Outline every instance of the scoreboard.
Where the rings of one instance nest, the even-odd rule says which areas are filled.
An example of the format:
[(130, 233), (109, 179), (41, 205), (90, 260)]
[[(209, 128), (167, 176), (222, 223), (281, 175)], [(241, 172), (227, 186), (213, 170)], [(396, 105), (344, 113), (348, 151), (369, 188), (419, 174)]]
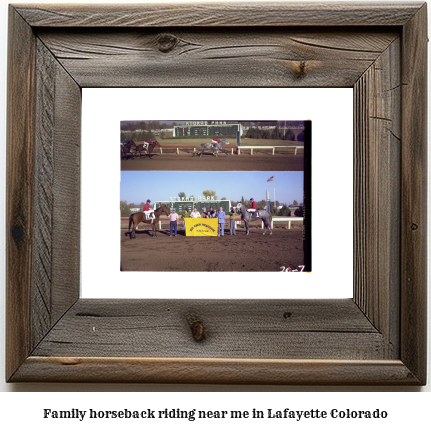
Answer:
[(236, 137), (237, 132), (239, 129), (239, 125), (237, 124), (233, 124), (235, 125), (212, 126), (208, 126), (208, 132), (210, 136), (234, 136)]
[(202, 213), (203, 210), (208, 211), (211, 207), (218, 211), (221, 206), (226, 214), (230, 211), (231, 204), (231, 200), (211, 200), (209, 201), (155, 201), (155, 208), (159, 208), (161, 206), (166, 205), (170, 212), (174, 207), (178, 214), (182, 214), (186, 207), (190, 214), (196, 206), (199, 213)]
[(230, 200), (216, 200), (214, 201), (200, 202), (196, 202), (195, 204), (199, 212), (202, 213), (202, 211), (209, 211), (209, 210), (211, 206), (214, 210), (218, 211), (221, 206), (226, 214), (230, 211)]
[(193, 211), (194, 205), (194, 201), (156, 201), (155, 203), (155, 207), (158, 208), (161, 206), (166, 205), (170, 212), (172, 212), (173, 207), (179, 215), (183, 213), (185, 208), (187, 208), (189, 213)]
[(220, 125), (197, 125), (175, 126), (174, 129), (174, 137), (195, 137), (202, 136), (202, 137), (235, 136), (236, 137), (238, 131), (243, 132), (243, 126), (239, 124), (224, 124)]

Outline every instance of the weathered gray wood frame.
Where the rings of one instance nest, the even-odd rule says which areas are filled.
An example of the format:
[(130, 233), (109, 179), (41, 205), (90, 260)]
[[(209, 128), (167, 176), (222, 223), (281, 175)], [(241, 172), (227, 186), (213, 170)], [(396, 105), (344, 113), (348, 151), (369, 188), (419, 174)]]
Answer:
[[(421, 385), (426, 383), (426, 153), (426, 76), (427, 13), (425, 3), (399, 4), (337, 3), (319, 4), (235, 4), (79, 6), (49, 5), (10, 6), (9, 21), (7, 151), (7, 353), (6, 376), (7, 381), (264, 383), (271, 384), (368, 384)], [(159, 86), (353, 87), (355, 103), (354, 196), (354, 298), (343, 300), (85, 300), (79, 298), (80, 142), (81, 87), (134, 87)]]

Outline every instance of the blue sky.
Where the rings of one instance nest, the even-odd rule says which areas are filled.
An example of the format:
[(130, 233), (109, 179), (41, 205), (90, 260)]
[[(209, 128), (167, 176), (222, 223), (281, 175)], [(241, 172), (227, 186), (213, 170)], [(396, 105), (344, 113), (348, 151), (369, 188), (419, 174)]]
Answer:
[(271, 202), (274, 198), (274, 182), (266, 182), (273, 175), (275, 179), (275, 199), (281, 203), (293, 203), (294, 199), (299, 203), (303, 202), (303, 171), (297, 171), (209, 171), (121, 171), (120, 200), (138, 204), (150, 198), (151, 202), (167, 200), (171, 197), (177, 197), (179, 192), (183, 192), (187, 195), (202, 196), (203, 190), (214, 190), (219, 199), (223, 197), (233, 201), (241, 200), (242, 195), (247, 200), (252, 198), (258, 201), (266, 198), (266, 190), (268, 190)]

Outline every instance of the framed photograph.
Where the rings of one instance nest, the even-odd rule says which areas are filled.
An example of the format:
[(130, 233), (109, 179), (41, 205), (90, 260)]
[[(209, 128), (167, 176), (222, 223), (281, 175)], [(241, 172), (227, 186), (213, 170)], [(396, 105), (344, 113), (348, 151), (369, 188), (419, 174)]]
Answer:
[[(122, 171), (120, 203), (123, 211), (120, 228), (121, 242), (121, 270), (137, 272), (148, 271), (206, 272), (210, 271), (231, 272), (278, 272), (283, 269), (311, 272), (311, 266), (304, 269), (306, 260), (303, 244), (305, 240), (303, 209), (303, 192), (304, 172), (280, 171), (271, 176), (278, 179), (276, 205), (265, 186), (270, 176), (266, 171), (217, 171), (210, 175), (205, 171), (164, 171), (153, 188), (147, 188), (154, 196), (153, 200), (149, 199), (137, 204), (142, 193), (142, 184), (149, 184), (155, 171)], [(145, 259), (138, 244), (145, 245)], [(244, 241), (244, 236), (249, 236), (250, 241)], [(176, 188), (180, 187), (179, 192), (171, 193)], [(189, 190), (193, 194), (187, 194), (182, 190)], [(148, 241), (149, 237), (158, 241)], [(118, 231), (115, 239), (118, 244)], [(260, 190), (261, 194), (252, 193)], [(271, 178), (270, 185), (275, 183)]]
[[(306, 256), (307, 250), (311, 255), (311, 247), (303, 247), (310, 235), (306, 235), (304, 219), (305, 203), (311, 200), (311, 193), (305, 194), (305, 171), (304, 154), (311, 158), (311, 121), (274, 120), (270, 121), (210, 120), (186, 121), (150, 120), (144, 121), (121, 121), (121, 170), (120, 193), (121, 223), (121, 271), (146, 272), (278, 272), (282, 271), (311, 272), (311, 257)], [(183, 113), (191, 93), (187, 88), (181, 97), (173, 98), (158, 88), (155, 97), (173, 104), (178, 100), (176, 108)], [(202, 100), (213, 101), (204, 88), (199, 92)], [(125, 283), (139, 286), (143, 274), (138, 274), (135, 283)], [(206, 277), (188, 277), (187, 286), (192, 279), (203, 281)], [(118, 244), (118, 231), (112, 244), (111, 248)], [(245, 242), (242, 234), (249, 235), (250, 240)], [(226, 283), (237, 284), (233, 278)], [(160, 239), (148, 242), (148, 237)], [(217, 285), (223, 284), (223, 280), (217, 280)], [(90, 195), (98, 195), (94, 189)], [(277, 166), (285, 169), (278, 172)], [(260, 104), (254, 96), (254, 103)]]
[[(427, 15), (425, 3), (385, 4), (374, 3), (264, 4), (202, 4), (118, 5), (11, 5), (9, 10), (6, 237), (7, 254), (6, 379), (10, 382), (113, 382), (342, 385), (426, 385), (427, 212), (427, 85)], [(250, 90), (317, 87), (353, 89), (353, 159), (348, 180), (353, 182), (353, 280), (344, 280), (353, 286), (352, 298), (207, 298), (191, 297), (91, 298), (81, 296), (82, 270), (81, 196), (87, 182), (82, 181), (82, 97), (86, 88), (246, 88)], [(286, 283), (293, 283), (308, 274), (283, 274)], [(96, 220), (92, 236), (103, 228), (102, 220)], [(162, 276), (151, 287), (167, 282)], [(328, 275), (336, 271), (330, 261)], [(103, 188), (103, 178), (93, 178)]]

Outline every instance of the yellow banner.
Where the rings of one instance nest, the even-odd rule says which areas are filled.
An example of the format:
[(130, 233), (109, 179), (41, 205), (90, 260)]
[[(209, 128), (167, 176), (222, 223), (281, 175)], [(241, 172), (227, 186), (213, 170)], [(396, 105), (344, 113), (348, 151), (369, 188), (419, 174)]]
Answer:
[(218, 218), (206, 219), (208, 218), (184, 218), (185, 226), (186, 236), (218, 236)]

